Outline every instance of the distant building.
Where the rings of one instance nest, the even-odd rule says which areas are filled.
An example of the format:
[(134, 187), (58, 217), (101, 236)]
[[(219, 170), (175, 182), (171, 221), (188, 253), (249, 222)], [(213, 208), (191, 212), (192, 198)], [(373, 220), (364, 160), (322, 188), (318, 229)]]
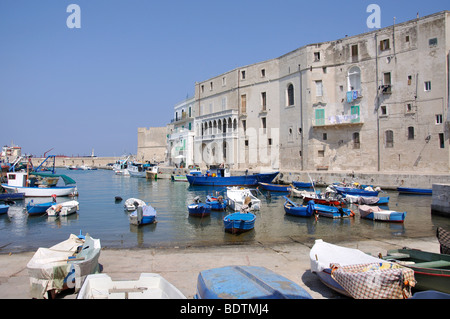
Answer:
[(233, 168), (250, 168), (299, 170), (405, 171), (434, 173), (450, 172), (449, 131), (449, 97), (450, 11), (438, 13), (363, 34), (332, 41), (307, 45), (275, 59), (244, 66), (195, 84), (194, 157), (194, 164), (227, 164)]
[(1, 158), (2, 160), (9, 161), (14, 161), (14, 160), (22, 155), (21, 152), (21, 147), (12, 145), (10, 146), (6, 146), (6, 145), (2, 147)]
[(165, 158), (166, 149), (166, 145), (167, 127), (152, 127), (150, 128), (138, 128), (138, 135), (137, 152), (136, 159), (141, 162), (145, 162), (148, 161), (153, 163), (156, 162), (164, 162)]

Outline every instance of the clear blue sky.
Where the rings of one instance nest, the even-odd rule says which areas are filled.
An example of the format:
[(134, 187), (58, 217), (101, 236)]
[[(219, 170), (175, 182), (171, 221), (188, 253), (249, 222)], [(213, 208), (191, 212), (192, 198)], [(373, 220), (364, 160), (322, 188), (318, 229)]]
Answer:
[[(132, 0), (0, 0), (0, 142), (3, 146), (12, 143), (21, 146), (24, 153), (39, 155), (53, 148), (50, 154), (89, 155), (93, 148), (97, 156), (119, 156), (125, 153), (137, 153), (137, 128), (164, 126), (173, 118), (173, 106), (194, 93), (195, 82), (205, 80), (238, 67), (278, 57), (304, 45), (337, 39), (370, 31), (366, 24), (368, 4), (375, 3), (381, 7), (381, 27), (392, 25), (394, 16), (397, 24), (415, 18), (417, 13), (422, 16), (450, 9), (449, 1), (351, 0), (347, 1), (251, 0), (206, 1), (202, 0), (168, 0), (162, 1)], [(81, 7), (81, 29), (71, 29), (66, 26), (67, 6), (73, 3)]]

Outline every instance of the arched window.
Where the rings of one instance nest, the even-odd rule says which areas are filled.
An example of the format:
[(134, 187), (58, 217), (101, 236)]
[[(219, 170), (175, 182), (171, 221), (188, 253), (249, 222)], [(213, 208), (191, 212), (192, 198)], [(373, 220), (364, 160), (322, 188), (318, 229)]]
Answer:
[(287, 88), (287, 106), (291, 106), (294, 105), (294, 86), (291, 84), (289, 84)]
[(351, 68), (350, 68), (348, 72), (348, 91), (356, 91), (360, 92), (361, 90), (361, 72), (359, 68), (360, 67), (355, 66)]

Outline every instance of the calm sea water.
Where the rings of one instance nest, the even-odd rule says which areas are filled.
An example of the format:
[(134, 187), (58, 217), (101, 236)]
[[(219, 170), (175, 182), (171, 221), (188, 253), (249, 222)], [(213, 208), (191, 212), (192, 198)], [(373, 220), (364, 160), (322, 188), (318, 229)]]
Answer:
[[(393, 190), (379, 196), (390, 196), (389, 209), (408, 212), (404, 225), (365, 220), (360, 218), (356, 207), (349, 207), (356, 212), (355, 218), (343, 220), (333, 220), (321, 216), (317, 222), (314, 218), (302, 218), (285, 215), (283, 207), (283, 195), (272, 194), (270, 200), (261, 195), (262, 207), (256, 215), (255, 230), (239, 235), (224, 233), (222, 218), (231, 212), (212, 212), (210, 217), (203, 218), (189, 217), (187, 207), (195, 196), (200, 196), (204, 202), (207, 194), (224, 190), (223, 188), (191, 187), (187, 182), (174, 182), (163, 179), (153, 181), (142, 178), (115, 175), (112, 170), (76, 171), (58, 169), (58, 173), (66, 174), (77, 181), (79, 208), (77, 214), (56, 219), (45, 216), (28, 216), (24, 208), (29, 199), (18, 201), (10, 207), (8, 214), (0, 216), (0, 253), (27, 251), (33, 251), (40, 247), (48, 247), (68, 238), (69, 234), (89, 233), (92, 237), (101, 239), (102, 247), (119, 248), (193, 246), (203, 246), (207, 245), (284, 242), (312, 242), (316, 239), (321, 238), (328, 242), (346, 240), (434, 236), (436, 226), (450, 227), (450, 219), (430, 214), (431, 196), (400, 195)], [(138, 227), (129, 224), (128, 214), (123, 207), (125, 200), (131, 197), (139, 198), (151, 204), (157, 211), (157, 223)], [(34, 198), (34, 202), (44, 202), (50, 199)], [(115, 195), (124, 198), (121, 202), (115, 202)], [(69, 200), (69, 198), (58, 198), (58, 202)], [(301, 199), (292, 199), (299, 203)]]

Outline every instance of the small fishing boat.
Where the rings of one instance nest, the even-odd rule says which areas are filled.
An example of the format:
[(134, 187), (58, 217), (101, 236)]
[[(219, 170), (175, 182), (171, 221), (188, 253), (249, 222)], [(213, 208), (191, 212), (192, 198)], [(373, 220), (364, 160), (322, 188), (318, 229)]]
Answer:
[(359, 196), (351, 195), (347, 194), (346, 196), (345, 194), (344, 200), (348, 203), (353, 203), (367, 205), (387, 205), (389, 202), (390, 197), (367, 196)]
[(151, 224), (156, 222), (156, 217), (157, 213), (155, 209), (150, 205), (146, 204), (145, 206), (138, 206), (136, 210), (132, 212), (129, 216), (130, 224), (139, 226), (140, 225), (144, 225)]
[(387, 255), (382, 257), (385, 260), (396, 263), (409, 268), (413, 270), (415, 278), (417, 281), (415, 288), (418, 290), (433, 290), (446, 293), (450, 293), (450, 255), (429, 252), (413, 249), (404, 248), (402, 249), (395, 249), (387, 251)]
[(244, 204), (244, 200), (249, 196), (251, 200), (250, 210), (260, 210), (261, 200), (256, 197), (255, 194), (258, 190), (234, 186), (232, 187), (227, 187), (227, 195), (228, 205), (232, 210), (236, 211), (240, 211)]
[(420, 195), (432, 195), (432, 189), (416, 188), (401, 187), (397, 187), (397, 191), (401, 194), (405, 194)]
[(293, 186), (297, 188), (312, 188), (316, 185), (315, 184), (314, 182), (304, 182), (296, 181), (292, 181)]
[(45, 214), (46, 212), (51, 206), (56, 204), (54, 201), (41, 203), (35, 203), (34, 200), (31, 200), (26, 206), (27, 213), (30, 215), (38, 215)]
[(367, 196), (378, 196), (379, 192), (379, 191), (371, 189), (372, 188), (366, 189), (365, 189), (354, 187), (344, 187), (335, 185), (331, 186), (339, 193), (344, 195), (348, 195)]
[(127, 169), (128, 173), (131, 177), (146, 178), (146, 168), (143, 163), (135, 163), (133, 162), (128, 164)]
[(389, 210), (384, 210), (377, 206), (359, 205), (358, 207), (361, 217), (361, 218), (379, 221), (396, 222), (403, 223), (405, 219), (407, 212), (401, 212)]
[(48, 217), (67, 216), (76, 213), (79, 208), (79, 202), (74, 200), (65, 202), (59, 203), (57, 203), (53, 205), (46, 210)]
[(321, 239), (317, 239), (310, 251), (310, 257), (311, 271), (317, 275), (323, 284), (337, 292), (346, 296), (358, 299), (398, 299), (407, 298), (411, 296), (411, 289), (415, 284), (414, 273), (411, 269), (394, 264), (380, 258), (375, 257), (356, 249), (344, 247), (325, 242)]
[[(50, 197), (54, 194), (59, 197), (62, 196), (71, 196), (77, 194), (76, 182), (71, 178), (63, 174), (54, 174), (43, 172), (7, 172), (7, 184), (0, 184), (8, 193), (24, 193), (26, 197)], [(60, 178), (65, 182), (65, 186), (56, 186)]]
[(319, 191), (315, 192), (310, 192), (303, 190), (299, 191), (301, 190), (292, 189), (290, 194), (296, 194), (292, 197), (298, 197), (302, 198), (305, 202), (314, 201), (314, 203), (319, 204), (325, 205), (342, 206), (346, 206), (345, 202), (343, 202), (342, 197), (341, 195), (333, 193), (329, 193), (327, 192), (323, 194)]
[(194, 202), (188, 205), (188, 212), (190, 216), (198, 217), (202, 217), (209, 216), (211, 213), (211, 207), (209, 204), (203, 203), (200, 200), (198, 196), (194, 198)]
[(304, 289), (294, 282), (264, 267), (252, 266), (226, 266), (224, 267), (204, 270), (199, 273), (197, 281), (197, 292), (194, 298), (197, 299), (312, 299), (309, 293)]
[(176, 175), (172, 174), (171, 176), (171, 180), (175, 182), (188, 182), (186, 175)]
[(138, 206), (144, 207), (146, 204), (143, 200), (135, 198), (130, 198), (125, 201), (124, 206), (125, 210), (130, 211), (128, 212), (135, 211)]
[(329, 205), (315, 204), (314, 206), (314, 210), (318, 215), (326, 217), (335, 219), (352, 217), (355, 215), (353, 211), (348, 208), (331, 206)]
[(222, 211), (226, 209), (228, 201), (221, 196), (221, 195), (216, 197), (216, 196), (207, 195), (206, 204), (210, 205), (212, 211), (213, 210), (218, 211)]
[(225, 231), (230, 233), (237, 234), (248, 231), (254, 229), (254, 227), (256, 216), (251, 213), (247, 213), (235, 212), (224, 217), (223, 219)]
[(299, 205), (293, 202), (288, 198), (284, 196), (285, 200), (284, 207), (285, 213), (289, 215), (301, 217), (310, 217), (313, 215), (314, 211), (314, 201), (310, 201), (307, 205)]
[(49, 248), (39, 248), (27, 264), (27, 267), (30, 278), (31, 291), (30, 292), (32, 298), (51, 298), (62, 291), (73, 287), (76, 294), (87, 275), (100, 272), (98, 261), (101, 249), (100, 240), (92, 238), (89, 234), (82, 236), (78, 236), (71, 234), (68, 239), (57, 244)]
[(125, 280), (113, 281), (109, 275), (103, 273), (101, 274), (92, 274), (87, 276), (77, 296), (77, 299), (186, 299), (186, 297), (174, 286), (159, 274), (151, 273), (141, 273), (138, 280)]
[(264, 190), (274, 192), (284, 192), (288, 193), (292, 189), (292, 185), (275, 184), (259, 182), (258, 185)]
[(10, 206), (9, 205), (1, 204), (0, 205), (0, 214), (6, 214), (8, 211)]

